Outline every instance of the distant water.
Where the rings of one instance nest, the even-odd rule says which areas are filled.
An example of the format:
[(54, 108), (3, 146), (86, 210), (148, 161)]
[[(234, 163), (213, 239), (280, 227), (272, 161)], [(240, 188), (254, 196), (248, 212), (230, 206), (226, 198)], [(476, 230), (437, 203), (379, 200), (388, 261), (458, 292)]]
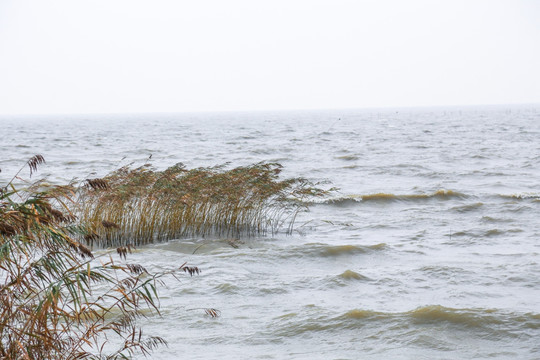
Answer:
[[(239, 248), (232, 248), (224, 239), (202, 238), (178, 239), (141, 248), (129, 259), (159, 272), (186, 261), (201, 268), (203, 274), (178, 281), (170, 278), (161, 293), (162, 316), (145, 319), (145, 333), (164, 337), (170, 343), (153, 354), (155, 359), (222, 359), (539, 359), (540, 351), (540, 106), (517, 107), (303, 112), (87, 116), (0, 119), (0, 183), (5, 183), (30, 156), (42, 153), (48, 162), (37, 174), (60, 184), (74, 178), (97, 177), (130, 162), (141, 165), (148, 160), (161, 169), (181, 161), (191, 168), (230, 162), (230, 167), (264, 161), (278, 161), (285, 166), (284, 176), (302, 176), (314, 180), (328, 180), (341, 191), (315, 204), (298, 218), (295, 234), (245, 238)], [(215, 307), (223, 313), (217, 320), (191, 308)]]

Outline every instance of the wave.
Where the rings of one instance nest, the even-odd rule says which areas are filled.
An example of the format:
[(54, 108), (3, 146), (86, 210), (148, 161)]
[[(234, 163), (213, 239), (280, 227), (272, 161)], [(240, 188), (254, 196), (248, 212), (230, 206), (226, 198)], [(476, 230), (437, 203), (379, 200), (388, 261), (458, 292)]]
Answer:
[(464, 277), (473, 275), (475, 274), (471, 272), (459, 267), (444, 266), (438, 265), (430, 265), (419, 268), (419, 271), (429, 276), (432, 276), (437, 278), (441, 278), (449, 280), (455, 279), (457, 277), (463, 279)]
[(337, 156), (336, 159), (348, 161), (358, 160), (359, 158), (358, 156), (354, 155), (345, 155), (341, 156)]
[(439, 190), (430, 194), (402, 194), (380, 193), (361, 195), (349, 195), (326, 199), (321, 202), (322, 204), (337, 205), (344, 205), (353, 204), (361, 202), (381, 202), (404, 201), (412, 201), (436, 199), (442, 200), (453, 199), (451, 198), (463, 199), (468, 197), (468, 195), (455, 191), (449, 190)]
[(502, 230), (496, 229), (491, 229), (484, 232), (484, 234), (485, 237), (491, 237), (496, 236), (503, 235), (507, 232)]
[(498, 196), (502, 198), (504, 199), (519, 200), (533, 200), (537, 201), (540, 200), (540, 194), (538, 193), (524, 193), (520, 194), (502, 194)]
[(366, 254), (378, 251), (384, 250), (388, 247), (385, 243), (381, 243), (372, 245), (330, 245), (322, 243), (308, 243), (303, 245), (284, 250), (279, 253), (279, 257), (317, 257), (330, 258), (334, 257), (347, 256)]
[(485, 205), (481, 202), (477, 202), (475, 203), (459, 206), (453, 207), (451, 210), (461, 213), (473, 211), (478, 209), (484, 206)]
[(223, 283), (218, 285), (217, 285), (214, 289), (216, 293), (223, 294), (236, 294), (240, 291), (239, 287), (231, 283)]
[(383, 250), (388, 246), (384, 243), (380, 243), (373, 245), (366, 246), (354, 245), (347, 245), (327, 246), (323, 246), (318, 252), (321, 256), (325, 257), (329, 257), (345, 255), (351, 255), (359, 253), (365, 253), (378, 250)]
[(540, 329), (540, 314), (536, 313), (522, 313), (506, 312), (496, 309), (459, 309), (446, 307), (439, 305), (427, 305), (413, 310), (401, 313), (389, 313), (360, 310), (357, 309), (349, 311), (336, 319), (360, 319), (376, 317), (382, 319), (396, 319), (405, 320), (415, 324), (428, 324), (432, 323), (461, 325), (467, 327), (490, 327), (504, 325), (507, 327), (522, 327), (530, 329)]
[(369, 280), (369, 278), (354, 271), (350, 270), (345, 270), (341, 275), (340, 273), (339, 278), (346, 280)]
[(501, 336), (517, 336), (524, 331), (540, 329), (540, 314), (531, 312), (527, 313), (510, 312), (497, 309), (468, 308), (459, 309), (446, 307), (439, 305), (426, 305), (407, 312), (384, 312), (361, 309), (353, 309), (337, 316), (320, 315), (315, 317), (304, 317), (297, 313), (294, 317), (285, 319), (279, 326), (279, 332), (290, 336), (313, 332), (344, 330), (352, 330), (371, 329), (382, 326), (381, 332), (403, 329), (409, 334), (418, 334), (424, 331), (447, 330), (454, 332), (458, 330), (470, 332), (477, 335), (497, 338)]
[(351, 285), (361, 283), (370, 282), (373, 280), (368, 277), (357, 272), (352, 270), (346, 270), (338, 275), (332, 275), (328, 277), (325, 286), (330, 288), (350, 286)]
[[(312, 201), (310, 204), (321, 204), (337, 206), (341, 206), (356, 205), (365, 202), (383, 203), (392, 202), (408, 202), (434, 200), (443, 200), (477, 198), (474, 196), (456, 191), (442, 189), (432, 193), (422, 194), (396, 194), (383, 192), (370, 194), (353, 194)], [(519, 193), (517, 194), (486, 194), (487, 198), (497, 198), (507, 200), (540, 202), (540, 193)], [(486, 205), (482, 202), (477, 202), (455, 207), (451, 210), (462, 213), (476, 210)]]
[(389, 317), (390, 313), (379, 312), (368, 310), (353, 309), (353, 310), (347, 312), (341, 316), (340, 315), (337, 319), (345, 320), (350, 319), (365, 319), (372, 318), (376, 317), (381, 318)]
[(499, 325), (504, 322), (504, 317), (496, 316), (496, 310), (488, 309), (475, 310), (473, 309), (457, 309), (449, 308), (438, 305), (432, 305), (418, 308), (405, 314), (416, 322), (419, 323), (430, 323), (434, 322), (441, 323), (446, 323), (459, 324), (473, 327), (477, 327)]

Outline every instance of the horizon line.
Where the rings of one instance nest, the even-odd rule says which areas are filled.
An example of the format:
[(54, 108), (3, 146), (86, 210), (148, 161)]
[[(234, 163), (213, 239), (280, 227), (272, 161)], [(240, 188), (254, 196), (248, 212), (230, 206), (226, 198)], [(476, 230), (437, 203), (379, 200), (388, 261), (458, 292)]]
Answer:
[(323, 112), (336, 111), (383, 111), (423, 109), (448, 109), (457, 110), (461, 108), (465, 109), (482, 108), (519, 107), (534, 106), (540, 106), (540, 102), (525, 102), (523, 103), (499, 103), (477, 104), (458, 104), (436, 105), (402, 105), (354, 107), (300, 108), (237, 109), (215, 110), (189, 110), (167, 111), (144, 111), (132, 112), (128, 111), (96, 112), (77, 112), (23, 113), (0, 113), (0, 118), (11, 117), (39, 117), (62, 116), (92, 116), (115, 115), (131, 115), (174, 114), (206, 114), (233, 113), (257, 113), (280, 112), (315, 112), (319, 111)]

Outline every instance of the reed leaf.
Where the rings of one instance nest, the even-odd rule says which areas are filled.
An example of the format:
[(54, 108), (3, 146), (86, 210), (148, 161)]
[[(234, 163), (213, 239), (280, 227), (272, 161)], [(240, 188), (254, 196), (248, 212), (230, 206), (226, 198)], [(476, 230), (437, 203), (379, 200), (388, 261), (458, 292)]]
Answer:
[[(82, 187), (72, 184), (65, 186), (54, 186), (38, 181), (24, 188), (17, 188), (11, 180), (0, 193), (0, 359), (104, 359), (129, 358), (137, 352), (147, 354), (157, 346), (165, 344), (165, 339), (142, 336), (142, 331), (137, 327), (136, 320), (146, 315), (149, 308), (159, 314), (157, 286), (160, 278), (172, 272), (149, 274), (142, 265), (114, 262), (110, 252), (105, 252), (97, 258), (87, 244), (98, 239), (98, 234), (86, 223), (73, 214), (77, 209), (78, 191), (83, 187), (87, 191), (108, 191), (102, 182), (94, 182), (92, 186)], [(37, 154), (27, 162), (32, 173), (46, 160)], [(101, 230), (111, 232), (119, 230), (114, 220), (101, 220)], [(123, 260), (134, 250), (132, 245), (123, 245), (116, 250)], [(198, 268), (184, 265), (173, 272), (199, 274)], [(115, 335), (119, 346), (116, 350), (106, 351), (104, 346)]]
[[(13, 182), (23, 168), (0, 190), (0, 359), (106, 359), (128, 358), (137, 352), (146, 354), (166, 341), (156, 337), (144, 337), (136, 322), (149, 309), (159, 313), (157, 288), (162, 276), (182, 274), (193, 276), (202, 272), (198, 267), (184, 264), (174, 270), (151, 274), (140, 264), (125, 264), (126, 259), (138, 245), (193, 235), (219, 234), (232, 248), (241, 245), (240, 237), (292, 229), (297, 213), (305, 209), (308, 198), (327, 195), (327, 191), (302, 178), (280, 179), (281, 165), (274, 163), (260, 163), (228, 170), (221, 166), (187, 170), (182, 163), (158, 172), (147, 164), (137, 168), (123, 167), (102, 178), (55, 187), (40, 180), (20, 188)], [(32, 175), (46, 159), (37, 154), (26, 163)], [(105, 344), (114, 334), (119, 340), (119, 348), (110, 352), (105, 351)], [(204, 313), (214, 318), (220, 316), (220, 310), (203, 307)], [(96, 256), (92, 249), (96, 246), (114, 248)], [(116, 263), (113, 258), (113, 252), (121, 259)]]
[(276, 163), (261, 163), (227, 170), (222, 166), (188, 169), (181, 163), (162, 171), (155, 170), (147, 164), (137, 168), (123, 167), (98, 180), (86, 181), (89, 186), (82, 187), (78, 193), (78, 208), (76, 214), (80, 221), (89, 224), (96, 234), (91, 243), (106, 247), (124, 246), (130, 243), (137, 245), (196, 235), (200, 236), (213, 235), (239, 238), (256, 234), (274, 233), (284, 228), (291, 233), (297, 212), (306, 209), (306, 198), (325, 196), (328, 192), (303, 178), (279, 179), (282, 166)]

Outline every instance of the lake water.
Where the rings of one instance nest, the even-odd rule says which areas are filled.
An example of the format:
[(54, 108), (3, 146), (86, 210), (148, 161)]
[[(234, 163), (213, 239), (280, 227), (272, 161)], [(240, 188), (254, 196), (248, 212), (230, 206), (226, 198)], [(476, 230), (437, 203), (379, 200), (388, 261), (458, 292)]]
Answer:
[[(185, 238), (139, 248), (129, 259), (157, 272), (173, 268), (185, 262), (202, 269), (200, 276), (167, 279), (161, 291), (162, 316), (152, 316), (142, 321), (145, 333), (165, 338), (170, 346), (157, 349), (152, 358), (233, 359), (540, 359), (540, 106), (300, 112), (73, 116), (21, 118), (3, 116), (0, 120), (0, 183), (4, 183), (33, 155), (42, 154), (48, 162), (36, 175), (61, 184), (73, 178), (98, 177), (130, 162), (141, 166), (148, 158), (159, 169), (181, 162), (192, 168), (230, 162), (230, 167), (265, 161), (277, 161), (284, 166), (283, 177), (300, 176), (316, 181), (327, 180), (340, 191), (314, 204), (297, 218), (294, 233), (243, 238), (236, 249), (220, 238)], [(221, 310), (220, 318), (212, 318), (196, 308), (215, 308)]]

